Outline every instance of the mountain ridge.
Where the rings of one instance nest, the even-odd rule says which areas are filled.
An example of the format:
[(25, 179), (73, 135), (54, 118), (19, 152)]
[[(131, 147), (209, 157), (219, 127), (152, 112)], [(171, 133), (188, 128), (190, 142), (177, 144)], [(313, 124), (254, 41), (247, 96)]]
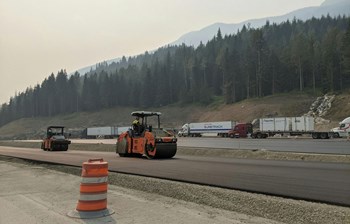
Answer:
[(288, 20), (292, 20), (295, 18), (304, 21), (313, 17), (318, 18), (328, 15), (332, 17), (336, 17), (340, 15), (350, 15), (350, 1), (344, 0), (326, 0), (319, 6), (307, 7), (293, 11), (283, 15), (272, 17), (267, 17), (256, 19), (252, 19), (248, 20), (238, 23), (224, 23), (218, 22), (211, 25), (205, 27), (197, 31), (192, 31), (188, 33), (183, 35), (178, 39), (169, 44), (172, 45), (180, 45), (183, 43), (196, 47), (202, 42), (204, 44), (208, 41), (212, 39), (217, 33), (219, 27), (222, 35), (226, 35), (233, 34), (240, 30), (244, 25), (249, 26), (252, 28), (258, 28), (264, 26), (267, 22), (279, 24), (283, 22)]
[[(272, 17), (267, 17), (247, 20), (239, 23), (234, 24), (230, 23), (219, 22), (209, 25), (198, 30), (189, 32), (181, 36), (176, 40), (168, 44), (167, 46), (172, 45), (181, 45), (183, 44), (196, 47), (202, 42), (204, 44), (208, 41), (212, 39), (217, 33), (219, 27), (222, 35), (227, 35), (236, 33), (238, 30), (242, 29), (243, 25), (249, 26), (252, 28), (256, 28), (261, 27), (265, 25), (267, 21), (278, 24), (288, 20), (293, 20), (294, 18), (303, 20), (304, 21), (313, 17), (318, 18), (329, 15), (333, 17), (340, 15), (350, 15), (350, 1), (346, 0), (325, 0), (320, 6), (308, 7), (303, 8), (287, 13), (283, 15)], [(71, 74), (78, 72), (83, 75), (87, 73), (96, 69), (96, 64), (94, 65), (87, 66), (77, 70), (74, 70)], [(112, 59), (103, 61), (109, 64), (120, 61), (120, 57)]]

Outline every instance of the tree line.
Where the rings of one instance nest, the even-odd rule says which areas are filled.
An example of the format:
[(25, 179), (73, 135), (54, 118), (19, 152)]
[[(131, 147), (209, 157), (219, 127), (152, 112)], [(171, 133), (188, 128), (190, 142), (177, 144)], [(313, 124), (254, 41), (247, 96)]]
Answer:
[(346, 16), (333, 18), (328, 15), (319, 19), (313, 18), (304, 22), (299, 20), (287, 21), (278, 25), (267, 22), (262, 28), (250, 28), (249, 24), (245, 26), (235, 34), (223, 36), (219, 30), (212, 40), (195, 48), (191, 46), (169, 46), (161, 48), (152, 53), (146, 52), (135, 57), (123, 57), (119, 62), (97, 64), (97, 68), (83, 75), (76, 73), (68, 76), (65, 70), (61, 70), (56, 75), (52, 74), (40, 84), (28, 88), (23, 92), (17, 94), (7, 103), (2, 104), (0, 111), (0, 126), (19, 118), (49, 116), (85, 111), (91, 111), (118, 106), (146, 107), (159, 107), (176, 103), (197, 103), (208, 104), (217, 96), (221, 97), (228, 104), (252, 97), (259, 97), (292, 91), (309, 92), (331, 92), (340, 91), (350, 87), (350, 19)]

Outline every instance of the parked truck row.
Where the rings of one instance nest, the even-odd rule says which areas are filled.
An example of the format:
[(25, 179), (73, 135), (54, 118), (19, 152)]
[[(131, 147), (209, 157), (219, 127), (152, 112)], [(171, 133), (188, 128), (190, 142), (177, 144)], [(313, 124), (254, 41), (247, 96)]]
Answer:
[(128, 131), (131, 127), (129, 126), (117, 127), (119, 126), (106, 126), (104, 127), (90, 127), (83, 130), (82, 137), (85, 138), (93, 138), (91, 139), (100, 138), (107, 138), (105, 139), (117, 137), (123, 133), (124, 132)]
[(350, 131), (350, 116), (339, 123), (339, 128), (335, 128), (329, 131), (315, 131), (315, 125), (314, 118), (310, 116), (302, 116), (300, 117), (286, 117), (264, 118), (260, 118), (257, 127), (253, 127), (252, 123), (241, 123), (233, 121), (210, 122), (192, 123), (188, 123), (184, 124), (178, 134), (179, 137), (199, 137), (205, 134), (216, 134), (221, 137), (242, 138), (248, 137), (257, 138), (266, 138), (270, 136), (280, 135), (282, 136), (309, 135), (315, 139), (327, 139), (333, 137), (335, 138), (340, 137), (344, 137), (348, 135)]

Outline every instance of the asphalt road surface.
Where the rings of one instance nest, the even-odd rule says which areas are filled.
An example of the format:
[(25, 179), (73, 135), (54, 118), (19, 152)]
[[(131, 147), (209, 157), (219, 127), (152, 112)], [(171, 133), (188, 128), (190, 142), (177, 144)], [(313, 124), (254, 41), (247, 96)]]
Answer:
[(343, 139), (307, 139), (293, 138), (289, 139), (283, 138), (252, 139), (226, 138), (178, 138), (178, 145), (186, 147), (199, 147), (214, 148), (237, 149), (265, 149), (273, 151), (288, 151), (293, 152), (314, 153), (337, 154), (343, 154), (350, 155), (350, 142)]
[[(350, 155), (350, 141), (346, 141), (346, 139), (325, 139), (295, 138), (270, 138), (264, 139), (236, 138), (230, 139), (232, 138), (204, 137), (196, 138), (178, 137), (178, 146), (183, 147), (196, 147), (211, 148), (234, 149), (260, 150), (263, 149), (272, 151), (293, 152), (309, 153), (332, 154), (337, 154)], [(92, 143), (115, 144), (117, 140), (115, 139), (73, 139), (72, 143)]]
[(109, 169), (113, 171), (187, 182), (221, 187), (295, 198), (350, 206), (350, 164), (311, 162), (289, 161), (258, 160), (202, 157), (188, 156), (180, 156), (176, 155), (173, 159), (157, 160), (148, 160), (144, 158), (121, 158), (114, 153), (106, 152), (71, 151), (63, 152), (47, 152), (37, 149), (4, 147), (0, 146), (0, 154), (10, 156), (77, 166), (81, 166), (82, 162), (86, 161), (91, 158), (102, 158), (109, 163)]

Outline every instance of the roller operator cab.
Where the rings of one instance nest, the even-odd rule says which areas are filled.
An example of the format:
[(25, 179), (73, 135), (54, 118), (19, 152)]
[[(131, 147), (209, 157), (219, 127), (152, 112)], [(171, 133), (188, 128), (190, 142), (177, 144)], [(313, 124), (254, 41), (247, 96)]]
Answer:
[[(134, 156), (140, 156), (145, 155), (148, 159), (159, 158), (172, 158), (176, 154), (177, 148), (177, 138), (172, 134), (168, 132), (160, 127), (160, 118), (161, 114), (160, 112), (140, 111), (136, 111), (131, 113), (132, 116), (139, 118), (139, 127), (134, 127), (123, 133), (119, 137), (116, 146), (116, 151), (121, 157)], [(158, 124), (154, 128), (152, 124)]]
[(64, 135), (64, 127), (62, 126), (49, 126), (47, 129), (46, 136), (43, 140), (41, 146), (41, 150), (42, 148), (45, 152), (46, 150), (53, 151), (66, 151), (68, 150), (68, 146), (71, 142), (69, 139), (68, 141)]

